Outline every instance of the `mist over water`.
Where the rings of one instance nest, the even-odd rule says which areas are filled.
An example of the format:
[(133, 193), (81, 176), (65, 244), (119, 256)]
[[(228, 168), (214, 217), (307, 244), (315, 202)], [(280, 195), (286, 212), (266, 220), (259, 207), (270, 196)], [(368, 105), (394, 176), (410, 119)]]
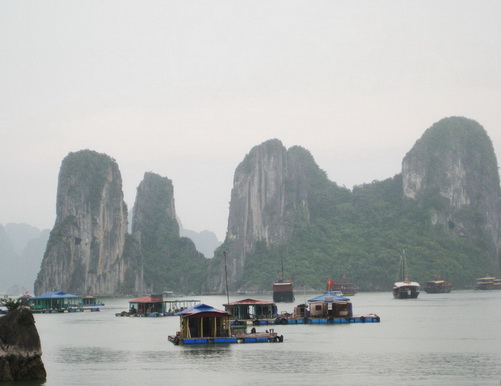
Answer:
[[(434, 295), (423, 293), (415, 300), (394, 300), (390, 291), (377, 293), (359, 293), (351, 298), (355, 314), (376, 313), (381, 317), (381, 323), (338, 325), (293, 325), (259, 326), (257, 331), (272, 328), (284, 336), (284, 342), (275, 344), (240, 344), (216, 346), (175, 346), (166, 339), (180, 328), (178, 317), (138, 318), (115, 317), (115, 313), (127, 309), (129, 299), (105, 299), (106, 306), (98, 313), (48, 314), (35, 314), (36, 324), (42, 341), (43, 359), (48, 375), (46, 385), (91, 385), (154, 384), (191, 385), (201, 382), (205, 385), (328, 385), (336, 384), (353, 385), (367, 384), (376, 385), (499, 385), (501, 378), (501, 291), (476, 291), (470, 290)], [(201, 302), (220, 308), (226, 301), (226, 296), (199, 296)], [(267, 300), (271, 300), (271, 296), (235, 296), (229, 300), (239, 300), (245, 297)], [(295, 304), (278, 303), (279, 311), (292, 311)], [(317, 294), (296, 294), (296, 304)]]

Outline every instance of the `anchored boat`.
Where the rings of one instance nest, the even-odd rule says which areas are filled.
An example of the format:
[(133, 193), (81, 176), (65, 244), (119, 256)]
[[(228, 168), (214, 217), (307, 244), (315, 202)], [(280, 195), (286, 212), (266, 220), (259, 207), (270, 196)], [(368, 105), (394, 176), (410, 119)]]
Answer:
[(393, 286), (393, 295), (395, 299), (414, 299), (418, 297), (420, 292), (420, 283), (416, 282), (410, 280), (407, 270), (407, 265), (405, 251), (404, 249), (401, 259), (400, 264), (400, 272), (402, 276), (402, 281), (395, 282)]
[(440, 279), (437, 274), (436, 276), (435, 274), (434, 280), (428, 281), (424, 289), (426, 293), (432, 294), (443, 293), (450, 293), (452, 289), (452, 283), (448, 281)]
[(233, 326), (230, 325), (230, 314), (226, 311), (215, 309), (214, 307), (204, 304), (199, 304), (179, 313), (180, 319), (180, 330), (174, 335), (168, 337), (169, 341), (176, 345), (217, 344), (244, 343), (264, 343), (283, 342), (283, 336), (276, 333), (273, 328), (259, 333), (254, 328), (248, 333), (246, 324)]

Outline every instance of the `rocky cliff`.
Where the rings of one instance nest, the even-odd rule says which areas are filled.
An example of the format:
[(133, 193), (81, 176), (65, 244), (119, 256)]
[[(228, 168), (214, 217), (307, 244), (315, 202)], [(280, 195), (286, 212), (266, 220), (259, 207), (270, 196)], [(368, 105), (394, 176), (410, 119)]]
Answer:
[[(300, 220), (308, 221), (310, 214), (309, 194), (312, 176), (318, 174), (327, 181), (325, 174), (318, 168), (309, 152), (300, 147), (292, 147), (288, 151), (278, 139), (271, 139), (253, 148), (236, 169), (231, 197), (227, 236), (223, 248), (227, 248), (226, 255), (229, 287), (235, 290), (235, 285), (243, 276), (247, 256), (255, 250), (257, 244), (273, 245), (286, 243), (292, 236), (295, 223)], [(223, 292), (225, 280), (224, 260), (220, 257), (211, 262), (209, 291)]]
[(144, 257), (144, 276), (146, 284), (154, 291), (158, 292), (169, 290), (186, 293), (193, 292), (200, 293), (201, 284), (199, 274), (205, 267), (204, 256), (196, 250), (194, 243), (188, 238), (180, 237), (180, 231), (176, 216), (174, 196), (174, 189), (171, 179), (149, 172), (144, 174), (144, 178), (137, 189), (136, 199), (133, 210), (132, 225), (132, 235), (138, 242), (141, 253)]
[(19, 381), (42, 380), (46, 380), (46, 371), (43, 362), (41, 358), (42, 354), (40, 339), (38, 332), (35, 326), (35, 320), (30, 310), (23, 307), (20, 307), (9, 311), (6, 315), (0, 318), (0, 381)]
[[(70, 153), (63, 161), (59, 172), (55, 225), (51, 232), (38, 277), (35, 282), (35, 293), (39, 294), (50, 291), (63, 291), (80, 295), (91, 293), (102, 296), (135, 293), (144, 291), (144, 287), (141, 256), (134, 252), (134, 246), (127, 247), (127, 243), (134, 240), (127, 240), (127, 207), (123, 199), (121, 175), (117, 163), (107, 155), (88, 150)], [(129, 252), (124, 255), (124, 250)]]
[(419, 201), (420, 205), (429, 210), (433, 224), (441, 224), (452, 234), (473, 239), (481, 243), (487, 243), (491, 252), (492, 274), (499, 272), (501, 254), (501, 195), (497, 161), (491, 141), (483, 127), (473, 120), (459, 117), (453, 117), (441, 120), (428, 129), (404, 158), (402, 165), (403, 192), (405, 196)]

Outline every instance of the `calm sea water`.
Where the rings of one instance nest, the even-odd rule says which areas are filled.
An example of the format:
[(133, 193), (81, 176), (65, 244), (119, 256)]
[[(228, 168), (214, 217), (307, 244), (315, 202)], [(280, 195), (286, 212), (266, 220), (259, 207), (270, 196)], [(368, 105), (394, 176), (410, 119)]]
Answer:
[[(176, 317), (146, 318), (130, 318), (116, 317), (115, 313), (127, 309), (127, 299), (105, 299), (106, 305), (100, 312), (90, 313), (35, 315), (36, 325), (42, 341), (43, 359), (48, 375), (45, 385), (121, 385), (130, 384), (155, 385), (305, 385), (501, 385), (501, 291), (472, 291), (432, 295), (423, 292), (417, 300), (394, 300), (390, 292), (380, 293), (359, 293), (352, 298), (354, 313), (377, 313), (381, 318), (381, 323), (340, 325), (278, 325), (274, 329), (284, 336), (284, 342), (276, 344), (248, 344), (201, 347), (175, 346), (166, 339), (178, 330), (180, 320)], [(227, 301), (225, 295), (192, 297), (217, 308)], [(297, 304), (318, 294), (296, 294)], [(292, 311), (294, 304), (281, 304), (278, 311)], [(230, 296), (231, 301), (242, 300), (244, 296)], [(272, 300), (267, 296), (252, 296), (257, 299)], [(271, 328), (264, 326), (257, 329)]]

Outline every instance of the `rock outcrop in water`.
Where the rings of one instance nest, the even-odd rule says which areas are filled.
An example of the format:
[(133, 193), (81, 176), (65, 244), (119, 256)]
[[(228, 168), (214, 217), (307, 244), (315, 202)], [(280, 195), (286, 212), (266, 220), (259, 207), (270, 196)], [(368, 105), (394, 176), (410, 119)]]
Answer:
[(205, 269), (206, 263), (203, 255), (197, 251), (195, 245), (190, 239), (180, 236), (179, 226), (176, 217), (174, 194), (174, 189), (171, 179), (149, 172), (144, 174), (144, 177), (137, 190), (136, 200), (133, 208), (132, 227), (132, 236), (138, 241), (139, 247), (144, 258), (144, 279), (146, 283), (153, 291), (160, 292), (166, 290), (174, 290), (178, 292), (189, 293), (193, 292), (200, 293), (201, 289), (200, 273)]
[(404, 158), (402, 168), (403, 191), (405, 196), (419, 201), (422, 206), (430, 210), (432, 223), (441, 224), (453, 234), (489, 244), (491, 252), (493, 273), (500, 269), (501, 247), (501, 195), (497, 161), (491, 141), (483, 127), (473, 120), (459, 117), (453, 117), (441, 120), (428, 129)]
[(137, 293), (145, 291), (142, 267), (142, 257), (134, 245), (135, 241), (127, 236), (127, 207), (123, 199), (121, 175), (117, 163), (107, 155), (88, 150), (84, 150), (75, 153), (71, 153), (63, 160), (59, 175), (56, 210), (57, 215), (54, 227), (51, 232), (40, 270), (35, 283), (35, 293), (39, 294), (50, 291), (63, 291), (80, 295), (90, 293), (102, 296)]
[(4, 316), (0, 318), (0, 381), (17, 381), (40, 380), (46, 379), (46, 371), (41, 357), (42, 353), (40, 340), (33, 315), (27, 308), (22, 307), (10, 311)]
[[(308, 221), (310, 214), (309, 194), (310, 190), (310, 178), (315, 175), (319, 175), (321, 180), (327, 181), (326, 174), (319, 169), (310, 153), (297, 145), (287, 150), (279, 139), (272, 139), (254, 147), (236, 169), (231, 197), (226, 243), (229, 247), (226, 255), (227, 263), (228, 281), (232, 287), (243, 276), (247, 256), (254, 251), (258, 242), (266, 245), (283, 244), (291, 238), (295, 222), (301, 220)], [(223, 292), (225, 281), (225, 272), (222, 259), (216, 260), (212, 262), (208, 291)]]

